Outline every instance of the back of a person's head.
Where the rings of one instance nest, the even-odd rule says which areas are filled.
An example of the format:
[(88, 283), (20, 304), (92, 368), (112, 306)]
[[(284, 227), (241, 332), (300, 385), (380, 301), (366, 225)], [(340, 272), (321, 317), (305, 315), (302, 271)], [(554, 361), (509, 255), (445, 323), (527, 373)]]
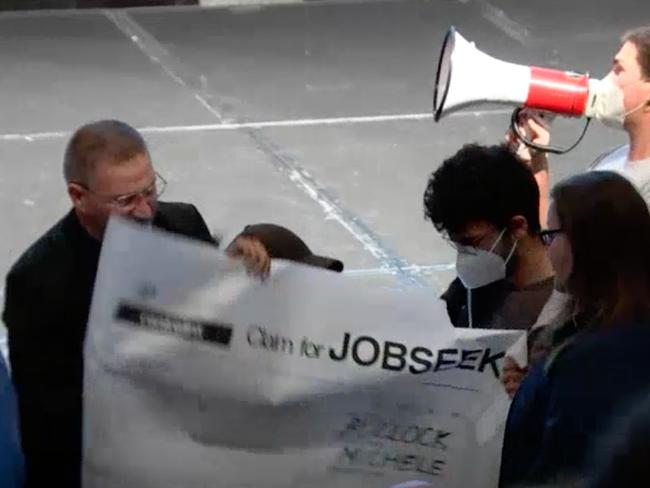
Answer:
[(641, 68), (643, 77), (647, 80), (650, 80), (650, 26), (644, 26), (628, 31), (622, 38), (622, 42), (631, 42), (637, 48), (638, 54), (638, 61)]
[(137, 130), (126, 123), (116, 120), (102, 120), (87, 124), (81, 127), (74, 133), (65, 150), (63, 167), (64, 177), (67, 183), (75, 182), (86, 184), (89, 176), (99, 162), (107, 162), (113, 164), (122, 163), (142, 154), (148, 155), (148, 151), (145, 141)]
[(560, 225), (570, 243), (573, 260), (572, 271), (567, 284), (569, 291), (583, 312), (589, 312), (595, 319), (606, 322), (640, 318), (650, 319), (650, 214), (646, 203), (631, 183), (616, 173), (604, 171), (595, 171), (575, 176), (559, 183), (552, 191), (553, 207), (558, 216)]
[(504, 146), (483, 146), (475, 144), (469, 144), (464, 146), (454, 155), (446, 160), (430, 177), (424, 195), (425, 216), (432, 222), (438, 231), (450, 234), (462, 232), (469, 223), (479, 221), (486, 221), (498, 228), (506, 228), (514, 216), (520, 215), (526, 218), (530, 234), (539, 230), (539, 190), (532, 172), (509, 150)]

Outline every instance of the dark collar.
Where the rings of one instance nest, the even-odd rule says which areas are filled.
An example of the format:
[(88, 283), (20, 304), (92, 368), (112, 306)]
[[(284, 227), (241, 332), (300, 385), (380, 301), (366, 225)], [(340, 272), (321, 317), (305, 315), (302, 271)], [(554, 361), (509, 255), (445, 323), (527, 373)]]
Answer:
[(62, 224), (63, 230), (67, 240), (66, 244), (76, 251), (91, 255), (97, 255), (98, 257), (101, 247), (101, 242), (91, 236), (81, 224), (74, 209), (72, 209), (64, 218)]

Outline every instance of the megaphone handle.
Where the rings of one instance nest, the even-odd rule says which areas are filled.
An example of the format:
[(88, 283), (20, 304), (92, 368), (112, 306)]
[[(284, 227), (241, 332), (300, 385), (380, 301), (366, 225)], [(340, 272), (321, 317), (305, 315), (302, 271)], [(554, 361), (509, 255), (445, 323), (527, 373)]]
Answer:
[(538, 151), (560, 155), (568, 153), (576, 147), (581, 142), (585, 135), (592, 119), (588, 118), (583, 130), (577, 141), (571, 146), (567, 148), (562, 148), (558, 146), (537, 144), (526, 137), (526, 135), (521, 132), (519, 128), (519, 116), (524, 107), (518, 107), (513, 112), (511, 118), (511, 129), (517, 137), (520, 140), (527, 146)]

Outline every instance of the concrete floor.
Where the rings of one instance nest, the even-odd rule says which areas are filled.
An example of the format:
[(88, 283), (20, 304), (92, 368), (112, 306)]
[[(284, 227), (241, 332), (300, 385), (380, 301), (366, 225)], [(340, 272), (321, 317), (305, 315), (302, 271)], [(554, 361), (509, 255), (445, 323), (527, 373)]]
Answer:
[[(212, 9), (190, 7), (68, 12), (0, 13), (0, 191), (4, 236), (0, 241), (0, 273), (3, 277), (11, 264), (29, 244), (68, 210), (61, 173), (61, 156), (70, 131), (86, 121), (115, 116), (143, 129), (152, 149), (155, 164), (169, 182), (166, 198), (196, 202), (214, 231), (230, 236), (250, 222), (271, 221), (291, 226), (317, 252), (339, 257), (361, 284), (397, 285), (412, 283), (430, 287), (433, 299), (450, 279), (453, 253), (423, 218), (421, 199), (428, 174), (465, 142), (498, 143), (509, 121), (508, 109), (464, 112), (435, 125), (430, 116), (435, 62), (447, 27), (454, 25), (483, 50), (501, 59), (588, 72), (599, 77), (607, 71), (622, 31), (650, 17), (650, 2), (629, 0), (606, 3), (587, 0), (531, 2), (512, 0), (422, 0), (418, 1), (336, 2)], [(602, 151), (625, 140), (623, 133), (610, 131), (594, 123), (582, 144), (570, 155), (552, 158), (554, 180), (582, 170)], [(570, 134), (555, 139), (568, 141), (579, 129), (579, 124), (559, 122), (556, 129), (570, 128)]]

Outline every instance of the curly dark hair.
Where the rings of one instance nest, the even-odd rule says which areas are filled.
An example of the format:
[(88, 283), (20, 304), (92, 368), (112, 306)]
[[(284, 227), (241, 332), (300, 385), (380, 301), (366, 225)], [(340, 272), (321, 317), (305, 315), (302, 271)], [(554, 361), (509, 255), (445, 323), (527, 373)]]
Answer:
[(462, 232), (470, 222), (484, 220), (499, 228), (505, 228), (513, 216), (521, 215), (527, 219), (529, 232), (532, 236), (540, 230), (539, 205), (539, 190), (531, 170), (514, 154), (506, 146), (484, 146), (476, 144), (469, 144), (464, 146), (454, 155), (444, 161), (441, 167), (431, 174), (424, 195), (425, 218), (431, 221), (438, 231), (453, 234)]

